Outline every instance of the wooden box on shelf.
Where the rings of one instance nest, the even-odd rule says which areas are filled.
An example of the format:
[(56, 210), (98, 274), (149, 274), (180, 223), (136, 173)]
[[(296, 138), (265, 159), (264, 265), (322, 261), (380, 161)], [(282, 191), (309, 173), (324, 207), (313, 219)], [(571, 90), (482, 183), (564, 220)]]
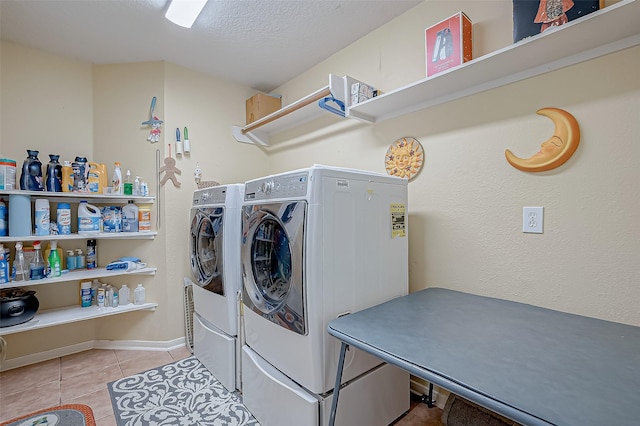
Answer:
[(246, 100), (246, 124), (249, 124), (274, 112), (281, 108), (281, 98), (272, 95), (261, 93), (257, 93), (257, 94)]

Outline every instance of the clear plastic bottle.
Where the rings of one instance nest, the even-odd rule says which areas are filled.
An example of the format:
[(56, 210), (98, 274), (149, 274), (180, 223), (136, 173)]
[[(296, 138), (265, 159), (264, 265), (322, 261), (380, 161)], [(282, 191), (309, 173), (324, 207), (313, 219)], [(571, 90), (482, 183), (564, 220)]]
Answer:
[(143, 287), (141, 283), (139, 283), (136, 288), (134, 292), (134, 304), (136, 305), (140, 305), (145, 303), (146, 301), (146, 291), (144, 287)]
[(61, 260), (57, 248), (57, 241), (53, 240), (51, 243), (51, 247), (48, 259), (50, 268), (50, 277), (60, 277), (62, 274)]
[(29, 266), (31, 280), (44, 279), (45, 277), (45, 265), (41, 250), (41, 245), (40, 241), (34, 241), (34, 256)]
[(29, 268), (25, 261), (22, 242), (17, 242), (15, 245), (15, 260), (13, 264), (12, 271), (12, 281), (22, 281), (29, 280), (30, 276)]
[(136, 196), (141, 196), (141, 178), (138, 176), (136, 176), (133, 186), (133, 195)]
[(139, 209), (135, 204), (133, 200), (129, 200), (127, 205), (122, 208), (123, 224), (123, 232), (138, 232), (138, 221)]
[(127, 285), (123, 284), (120, 289), (119, 292), (119, 304), (122, 305), (128, 305), (130, 302), (130, 291)]

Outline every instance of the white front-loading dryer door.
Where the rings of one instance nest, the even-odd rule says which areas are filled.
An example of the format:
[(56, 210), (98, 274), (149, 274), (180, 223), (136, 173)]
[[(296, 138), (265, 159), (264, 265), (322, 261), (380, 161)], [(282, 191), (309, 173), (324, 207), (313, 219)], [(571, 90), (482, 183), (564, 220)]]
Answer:
[(278, 325), (299, 334), (306, 335), (305, 307), (303, 277), (304, 226), (307, 207), (306, 200), (265, 204), (249, 205), (243, 206), (242, 223), (243, 233), (241, 254), (243, 271), (243, 303), (257, 314)]
[(195, 284), (208, 291), (224, 296), (225, 292), (223, 268), (223, 243), (224, 207), (201, 207), (192, 209), (190, 233), (190, 260), (192, 275)]

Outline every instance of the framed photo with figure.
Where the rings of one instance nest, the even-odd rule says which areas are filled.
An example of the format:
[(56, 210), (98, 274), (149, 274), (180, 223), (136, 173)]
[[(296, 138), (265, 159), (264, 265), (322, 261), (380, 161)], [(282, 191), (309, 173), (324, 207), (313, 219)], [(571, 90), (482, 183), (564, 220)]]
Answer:
[(531, 36), (541, 33), (550, 28), (562, 25), (598, 10), (604, 6), (604, 0), (513, 0), (513, 35), (514, 43)]

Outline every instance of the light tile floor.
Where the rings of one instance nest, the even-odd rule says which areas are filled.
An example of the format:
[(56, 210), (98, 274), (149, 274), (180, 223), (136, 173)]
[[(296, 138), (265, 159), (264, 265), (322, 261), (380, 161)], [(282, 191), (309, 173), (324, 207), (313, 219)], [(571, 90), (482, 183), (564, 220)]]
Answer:
[[(98, 426), (116, 426), (114, 414), (107, 386), (109, 382), (170, 363), (191, 356), (191, 352), (184, 348), (170, 351), (138, 351), (94, 349), (7, 371), (0, 373), (0, 422), (56, 405), (65, 404), (84, 404), (91, 407)], [(439, 426), (442, 410), (437, 408), (429, 409), (426, 405), (413, 400), (409, 413), (394, 423), (394, 426)]]
[(104, 350), (94, 349), (7, 371), (0, 373), (0, 422), (42, 409), (61, 404), (84, 404), (91, 407), (98, 426), (116, 426), (107, 384), (112, 381), (154, 368), (188, 357), (192, 354), (185, 347), (170, 351), (146, 351)]

